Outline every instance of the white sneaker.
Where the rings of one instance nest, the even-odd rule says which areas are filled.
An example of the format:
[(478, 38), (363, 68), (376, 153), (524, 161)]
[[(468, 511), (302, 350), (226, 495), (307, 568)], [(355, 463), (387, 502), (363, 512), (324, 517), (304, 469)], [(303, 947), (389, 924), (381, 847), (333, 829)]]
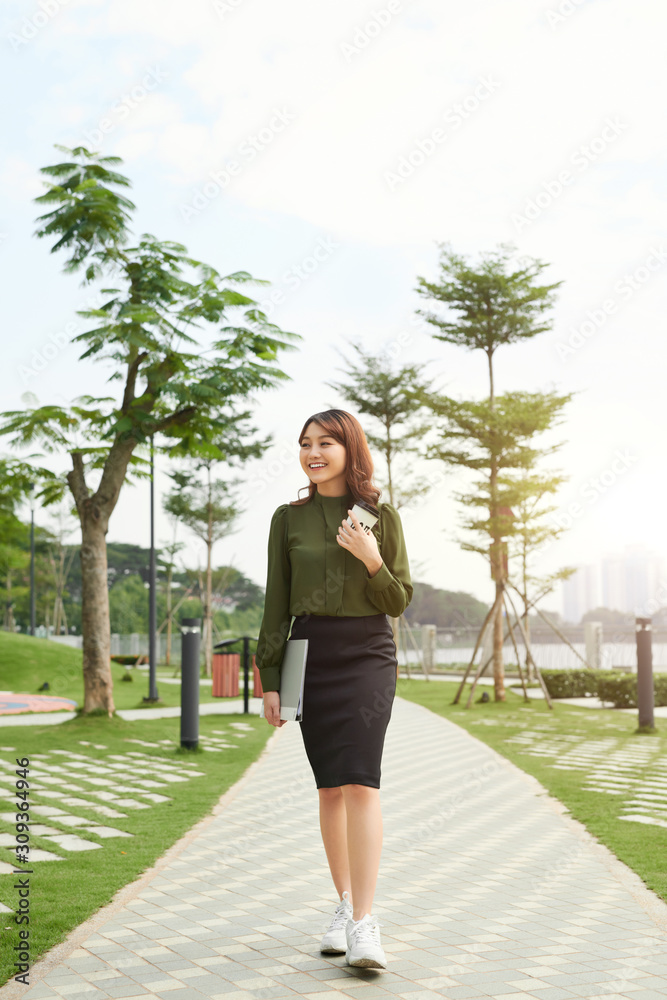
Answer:
[(381, 968), (387, 968), (387, 960), (380, 941), (380, 924), (376, 917), (367, 913), (358, 921), (350, 919), (346, 926), (346, 938), (347, 942), (346, 957), (347, 964), (358, 967)]
[(349, 893), (346, 889), (342, 895), (343, 897), (336, 908), (332, 921), (322, 940), (320, 948), (320, 952), (334, 952), (338, 953), (346, 951), (347, 943), (345, 929), (347, 922), (352, 918), (353, 907), (349, 897)]

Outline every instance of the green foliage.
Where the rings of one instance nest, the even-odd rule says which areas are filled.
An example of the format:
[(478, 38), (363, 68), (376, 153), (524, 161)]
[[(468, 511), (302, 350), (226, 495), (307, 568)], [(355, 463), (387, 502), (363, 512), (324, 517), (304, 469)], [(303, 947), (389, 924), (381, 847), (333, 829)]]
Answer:
[(111, 632), (118, 632), (123, 634), (146, 631), (148, 616), (148, 591), (142, 579), (136, 575), (128, 575), (118, 580), (109, 591), (109, 606), (111, 622)]
[(405, 614), (408, 622), (414, 622), (434, 624), (441, 628), (459, 628), (466, 629), (481, 625), (488, 611), (487, 605), (465, 592), (454, 592), (441, 589), (415, 581), (413, 598)]
[[(81, 396), (71, 406), (41, 405), (31, 396), (21, 410), (4, 413), (0, 430), (17, 448), (39, 443), (44, 452), (68, 451), (83, 458), (88, 469), (100, 470), (108, 488), (93, 494), (102, 507), (113, 509), (115, 489), (111, 481), (130, 467), (139, 478), (147, 474), (145, 457), (133, 451), (155, 435), (156, 445), (171, 455), (197, 454), (224, 460), (239, 454), (260, 456), (269, 441), (242, 441), (248, 430), (240, 424), (250, 414), (238, 412), (237, 405), (257, 389), (270, 389), (290, 376), (271, 364), (280, 350), (294, 350), (301, 335), (281, 331), (238, 286), (269, 283), (240, 270), (224, 276), (210, 265), (188, 255), (185, 246), (144, 233), (132, 246), (128, 224), (134, 204), (113, 188), (130, 186), (130, 180), (113, 169), (120, 157), (103, 157), (82, 147), (57, 146), (73, 160), (41, 168), (49, 190), (34, 201), (48, 205), (51, 210), (39, 218), (38, 237), (58, 236), (51, 252), (67, 250), (66, 273), (85, 265), (85, 283), (108, 275), (107, 287), (100, 290), (106, 297), (101, 306), (77, 311), (91, 325), (73, 339), (83, 347), (82, 356), (111, 366), (110, 380), (123, 383), (121, 398)], [(32, 478), (39, 478), (43, 503), (52, 503), (69, 488), (65, 478), (34, 465)], [(80, 507), (87, 489), (75, 462), (76, 483), (68, 482)], [(199, 341), (200, 331), (212, 328), (212, 336), (205, 348)], [(228, 312), (242, 310), (231, 323)]]
[(635, 614), (599, 606), (596, 608), (585, 613), (581, 618), (581, 624), (589, 621), (600, 622), (604, 625), (630, 625), (634, 630)]
[[(597, 689), (598, 697), (605, 702), (612, 703), (615, 708), (637, 708), (637, 675), (611, 671), (600, 672)], [(653, 673), (654, 703), (655, 707), (667, 705), (667, 675)]]
[[(441, 418), (442, 441), (429, 446), (425, 457), (440, 459), (450, 465), (469, 469), (480, 473), (471, 491), (454, 491), (454, 497), (468, 513), (479, 507), (484, 513), (477, 516), (471, 514), (464, 519), (462, 527), (494, 539), (511, 538), (520, 531), (522, 524), (513, 518), (511, 508), (548, 491), (554, 491), (563, 478), (555, 475), (540, 476), (534, 471), (537, 460), (550, 454), (559, 446), (539, 449), (532, 444), (533, 438), (552, 427), (571, 394), (512, 392), (479, 401), (459, 401), (443, 396), (420, 394), (431, 407), (435, 416)], [(483, 541), (478, 545), (464, 542), (462, 548), (487, 555), (489, 544)]]
[[(554, 699), (591, 696), (596, 696), (605, 703), (613, 704), (614, 708), (637, 708), (637, 675), (619, 671), (601, 670), (545, 670), (540, 671), (550, 694)], [(667, 673), (653, 673), (654, 703), (656, 707), (667, 705)]]
[(551, 324), (542, 320), (543, 313), (554, 305), (555, 291), (563, 281), (538, 286), (535, 282), (547, 264), (534, 258), (515, 269), (511, 262), (515, 252), (512, 244), (500, 244), (499, 249), (482, 254), (480, 264), (474, 267), (463, 256), (453, 252), (449, 243), (440, 243), (440, 281), (429, 282), (420, 276), (416, 290), (422, 296), (444, 304), (447, 308), (444, 316), (425, 310), (416, 311), (438, 330), (432, 337), (469, 349), (481, 349), (491, 355), (498, 346), (530, 338), (549, 329)]
[(597, 695), (597, 684), (598, 672), (587, 669), (560, 670), (554, 669), (542, 669), (540, 672), (550, 695), (554, 698), (569, 698), (591, 696)]

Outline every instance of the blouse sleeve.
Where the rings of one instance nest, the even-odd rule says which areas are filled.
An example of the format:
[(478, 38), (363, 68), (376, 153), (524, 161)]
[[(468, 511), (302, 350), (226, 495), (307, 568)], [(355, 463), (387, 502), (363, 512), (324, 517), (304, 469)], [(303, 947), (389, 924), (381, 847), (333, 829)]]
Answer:
[(383, 563), (380, 569), (373, 577), (369, 577), (367, 569), (366, 593), (370, 600), (382, 612), (392, 617), (400, 617), (412, 600), (413, 592), (408, 559), (400, 516), (395, 507), (387, 502), (381, 506), (381, 538), (379, 547)]
[(283, 504), (274, 511), (270, 525), (268, 544), (268, 564), (264, 611), (258, 638), (255, 662), (258, 668), (263, 691), (280, 691), (280, 670), (292, 619), (289, 609), (291, 582), (291, 568), (286, 541), (287, 513), (287, 504)]

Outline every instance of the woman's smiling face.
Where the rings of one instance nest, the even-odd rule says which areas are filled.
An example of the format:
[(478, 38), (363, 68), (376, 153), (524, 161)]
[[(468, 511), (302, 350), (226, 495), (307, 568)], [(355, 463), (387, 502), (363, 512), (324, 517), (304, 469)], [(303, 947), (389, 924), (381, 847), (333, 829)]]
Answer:
[(345, 473), (347, 453), (345, 446), (340, 443), (319, 424), (312, 421), (307, 427), (300, 443), (300, 459), (302, 467), (310, 479), (317, 484), (318, 491), (325, 495), (337, 496), (346, 493), (346, 484)]

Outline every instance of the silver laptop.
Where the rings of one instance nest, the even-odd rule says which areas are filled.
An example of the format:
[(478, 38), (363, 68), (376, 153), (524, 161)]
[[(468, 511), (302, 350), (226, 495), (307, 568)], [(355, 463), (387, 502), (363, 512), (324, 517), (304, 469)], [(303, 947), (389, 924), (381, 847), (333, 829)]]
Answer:
[[(300, 721), (302, 717), (303, 696), (309, 639), (289, 639), (286, 643), (281, 669), (280, 696), (280, 719), (287, 721)], [(265, 718), (263, 698), (260, 708), (260, 717)]]

